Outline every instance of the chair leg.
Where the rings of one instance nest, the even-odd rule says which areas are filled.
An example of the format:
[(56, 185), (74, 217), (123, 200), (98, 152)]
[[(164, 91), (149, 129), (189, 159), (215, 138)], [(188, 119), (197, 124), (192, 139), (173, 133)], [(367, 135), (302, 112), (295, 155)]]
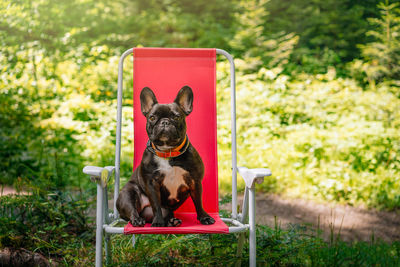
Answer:
[[(103, 187), (103, 225), (104, 223), (106, 224), (110, 223), (108, 204), (107, 188), (107, 184), (104, 189)], [(104, 233), (104, 241), (105, 251), (106, 265), (112, 264), (111, 263), (111, 251), (110, 234)]]
[(103, 243), (102, 245), (103, 237), (103, 189), (101, 185), (101, 183), (97, 183), (97, 197), (96, 218), (96, 251), (95, 266), (98, 267), (102, 267), (103, 249)]
[(255, 188), (253, 187), (249, 189), (249, 225), (250, 229), (249, 230), (249, 257), (250, 267), (255, 267), (256, 265), (256, 237), (255, 216)]
[(134, 248), (136, 244), (136, 238), (134, 234), (133, 233), (131, 241), (132, 243), (132, 247)]
[[(248, 201), (249, 195), (249, 191), (248, 187), (245, 187), (245, 191), (244, 196), (242, 207), (242, 213), (240, 221), (243, 223), (246, 223), (248, 218), (248, 211), (249, 206)], [(242, 232), (244, 233), (240, 233), (238, 239), (238, 244), (237, 251), (236, 255), (238, 259), (235, 265), (236, 267), (240, 267), (241, 266), (243, 246), (244, 244), (246, 233)]]
[(243, 247), (245, 238), (245, 233), (240, 233), (238, 239), (238, 244), (236, 256), (238, 259), (235, 265), (235, 267), (239, 267), (241, 266), (242, 256)]
[(105, 249), (106, 265), (107, 265), (111, 264), (112, 258), (111, 250), (111, 246), (110, 235), (109, 234), (105, 234)]

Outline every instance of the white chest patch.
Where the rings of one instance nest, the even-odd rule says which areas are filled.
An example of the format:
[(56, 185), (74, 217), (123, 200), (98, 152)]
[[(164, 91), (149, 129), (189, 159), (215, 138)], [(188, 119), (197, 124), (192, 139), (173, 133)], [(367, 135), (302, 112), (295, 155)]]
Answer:
[(184, 179), (184, 174), (185, 176), (188, 172), (179, 167), (170, 165), (168, 159), (160, 158), (156, 157), (156, 160), (159, 166), (159, 169), (160, 173), (165, 175), (165, 177), (163, 181), (163, 184), (168, 190), (170, 192), (169, 199), (177, 199), (178, 191), (179, 187), (182, 185), (188, 187)]

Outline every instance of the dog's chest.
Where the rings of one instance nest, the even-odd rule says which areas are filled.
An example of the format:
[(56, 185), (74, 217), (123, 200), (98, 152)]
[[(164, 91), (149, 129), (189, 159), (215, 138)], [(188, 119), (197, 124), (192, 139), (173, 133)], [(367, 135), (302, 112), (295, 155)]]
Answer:
[(187, 171), (180, 167), (170, 165), (168, 159), (156, 157), (156, 161), (158, 165), (158, 170), (164, 177), (162, 184), (170, 193), (168, 199), (177, 199), (179, 191), (185, 191), (189, 188), (185, 180), (185, 176), (189, 174)]

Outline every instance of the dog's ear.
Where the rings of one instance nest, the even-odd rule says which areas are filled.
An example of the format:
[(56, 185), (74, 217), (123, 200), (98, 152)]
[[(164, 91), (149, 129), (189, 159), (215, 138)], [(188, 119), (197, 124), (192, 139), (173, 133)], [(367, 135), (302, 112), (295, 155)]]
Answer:
[(193, 94), (192, 89), (188, 86), (183, 86), (178, 93), (176, 98), (174, 102), (180, 106), (186, 115), (188, 115), (192, 112), (193, 106)]
[(148, 113), (150, 111), (154, 105), (158, 103), (156, 98), (153, 92), (150, 88), (146, 87), (144, 87), (141, 92), (140, 96), (141, 106), (141, 110), (145, 117)]

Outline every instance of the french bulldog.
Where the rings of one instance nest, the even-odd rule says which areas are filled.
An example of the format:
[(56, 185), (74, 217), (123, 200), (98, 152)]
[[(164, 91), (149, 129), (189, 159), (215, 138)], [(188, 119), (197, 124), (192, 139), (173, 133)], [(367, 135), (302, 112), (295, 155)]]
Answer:
[(174, 211), (180, 207), (190, 195), (197, 213), (197, 218), (201, 224), (207, 225), (214, 224), (215, 220), (203, 210), (202, 197), (202, 181), (204, 174), (204, 166), (200, 156), (188, 139), (187, 132), (186, 118), (193, 110), (193, 92), (189, 86), (184, 86), (179, 91), (173, 103), (159, 104), (153, 91), (147, 87), (143, 88), (140, 95), (141, 111), (146, 118), (146, 129), (149, 140), (140, 164), (134, 171), (132, 177), (122, 189), (118, 197), (116, 205), (122, 219), (130, 221), (133, 226), (144, 226), (147, 221), (152, 227), (178, 226), (182, 223), (180, 219), (174, 217)]

